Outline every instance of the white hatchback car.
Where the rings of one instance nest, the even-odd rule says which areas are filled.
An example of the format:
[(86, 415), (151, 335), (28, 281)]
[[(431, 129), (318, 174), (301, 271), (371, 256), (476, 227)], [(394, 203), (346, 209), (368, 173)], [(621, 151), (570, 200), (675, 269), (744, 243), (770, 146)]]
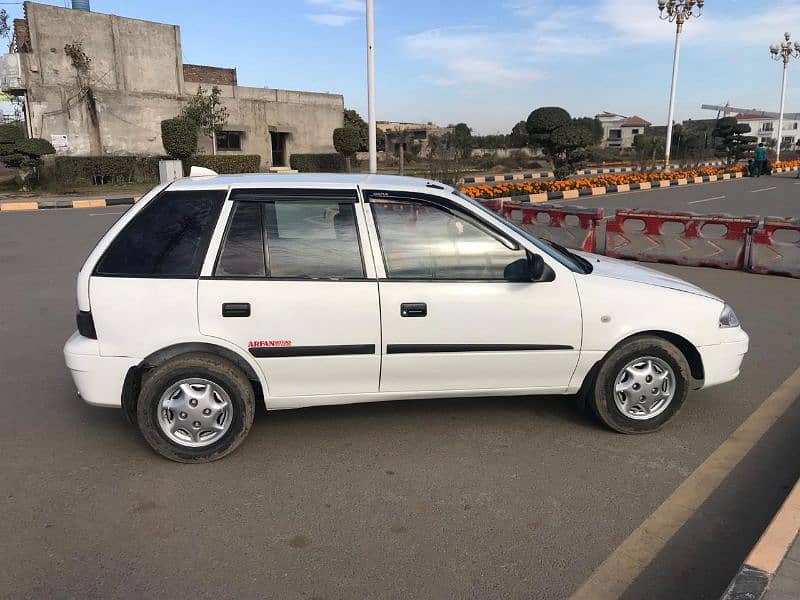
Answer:
[(731, 308), (714, 295), (674, 277), (633, 264), (565, 249), (535, 238), (447, 186), (414, 178), (360, 175), (247, 175), (190, 177), (154, 188), (116, 222), (91, 252), (77, 277), (78, 331), (65, 343), (65, 359), (82, 399), (93, 405), (122, 407), (156, 452), (176, 461), (197, 462), (218, 459), (238, 447), (251, 427), (257, 400), (271, 410), (330, 404), (436, 397), (559, 394), (586, 398), (604, 424), (621, 433), (655, 432), (680, 409), (689, 388), (707, 387), (736, 379), (749, 341)]

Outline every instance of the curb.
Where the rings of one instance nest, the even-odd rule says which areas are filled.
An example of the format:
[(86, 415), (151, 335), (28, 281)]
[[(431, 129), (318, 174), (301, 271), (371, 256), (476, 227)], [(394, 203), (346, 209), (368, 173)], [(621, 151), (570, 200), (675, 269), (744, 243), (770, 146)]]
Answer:
[[(586, 188), (582, 188), (559, 191), (492, 198), (488, 199), (502, 202), (521, 202), (540, 203), (555, 200), (572, 200), (580, 197), (602, 195), (640, 190), (640, 191), (688, 185), (692, 184), (722, 181), (733, 179), (740, 179), (745, 176), (742, 172), (713, 175), (698, 176), (688, 179), (659, 180), (651, 182), (643, 182)], [(798, 169), (794, 167), (785, 169), (787, 171)]]
[(131, 205), (138, 201), (139, 197), (123, 197), (121, 198), (95, 199), (61, 200), (47, 201), (49, 200), (35, 201), (12, 202), (0, 203), (0, 212), (13, 212), (52, 209), (64, 209), (97, 208), (126, 205)]
[(738, 600), (742, 599), (757, 600), (763, 598), (777, 571), (786, 558), (800, 530), (800, 481), (798, 481), (769, 525), (753, 548), (726, 591), (720, 600)]
[[(657, 171), (661, 171), (665, 170), (665, 166), (661, 165), (652, 167), (652, 169), (643, 169), (639, 166), (603, 167), (596, 167), (583, 169), (576, 171), (576, 175), (590, 175), (605, 174), (628, 173), (645, 171), (650, 170)], [(677, 170), (708, 167), (723, 166), (725, 161), (705, 161), (705, 162), (681, 164), (672, 164), (666, 169), (673, 170)]]
[(496, 183), (510, 181), (520, 181), (545, 178), (553, 178), (555, 174), (551, 171), (538, 171), (536, 172), (527, 172), (506, 174), (494, 175), (464, 177), (457, 182), (460, 185), (482, 183)]

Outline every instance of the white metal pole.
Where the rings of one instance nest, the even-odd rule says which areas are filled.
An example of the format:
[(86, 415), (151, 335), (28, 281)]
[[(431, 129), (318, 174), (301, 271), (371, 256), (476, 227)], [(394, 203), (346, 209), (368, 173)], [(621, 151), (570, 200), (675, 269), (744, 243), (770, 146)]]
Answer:
[(369, 173), (377, 173), (377, 152), (376, 129), (375, 96), (375, 70), (374, 61), (375, 57), (374, 36), (374, 0), (366, 0), (367, 41), (368, 49), (367, 61), (368, 79), (368, 135), (369, 157)]
[(782, 141), (783, 125), (787, 79), (788, 63), (788, 57), (784, 57), (784, 61), (782, 79), (782, 86), (779, 117), (778, 136), (776, 155), (776, 163), (780, 160), (781, 147)]
[(683, 20), (679, 19), (677, 25), (672, 74), (672, 79), (668, 115), (668, 124), (665, 154), (665, 166), (667, 169), (670, 165), (670, 155), (671, 151), (674, 111), (674, 105), (676, 93), (677, 77), (679, 60), (680, 46), (680, 35), (682, 31)]

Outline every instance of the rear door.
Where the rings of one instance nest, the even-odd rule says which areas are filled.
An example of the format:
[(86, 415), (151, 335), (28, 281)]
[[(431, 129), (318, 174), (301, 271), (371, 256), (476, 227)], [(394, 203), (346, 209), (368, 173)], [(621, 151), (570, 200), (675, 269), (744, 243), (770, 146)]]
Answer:
[(504, 277), (505, 266), (526, 256), (526, 249), (455, 203), (437, 196), (400, 192), (366, 191), (367, 210), (381, 253), (375, 264), (379, 272), (383, 347), (380, 390), (384, 392), (412, 391), (521, 390), (558, 392), (567, 387), (578, 360), (581, 338), (581, 313), (573, 273), (547, 256), (556, 275), (552, 281), (529, 283), (508, 282)]
[(380, 321), (377, 283), (372, 259), (365, 261), (362, 246), (370, 244), (365, 234), (364, 215), (354, 189), (335, 190), (325, 189), (244, 189), (231, 191), (228, 224), (210, 273), (201, 278), (197, 300), (201, 333), (225, 339), (254, 356), (264, 371), (271, 398), (370, 393), (377, 392), (380, 366)]

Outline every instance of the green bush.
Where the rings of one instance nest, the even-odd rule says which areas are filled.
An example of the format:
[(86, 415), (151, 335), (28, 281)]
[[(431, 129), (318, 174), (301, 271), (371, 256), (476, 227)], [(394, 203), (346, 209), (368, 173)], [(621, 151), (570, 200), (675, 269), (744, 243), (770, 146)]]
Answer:
[(192, 156), (196, 153), (198, 140), (197, 135), (197, 125), (189, 119), (182, 117), (176, 117), (161, 121), (162, 144), (168, 155), (176, 159), (186, 162), (188, 158)]
[(346, 170), (345, 158), (341, 154), (335, 153), (306, 153), (304, 154), (292, 154), (290, 158), (290, 164), (291, 168), (303, 172), (342, 172)]
[(0, 144), (13, 144), (26, 138), (25, 135), (20, 126), (14, 123), (9, 123), (7, 124), (0, 125)]
[(346, 157), (354, 156), (358, 150), (360, 143), (360, 135), (359, 130), (354, 127), (342, 127), (334, 129), (333, 134), (333, 143), (338, 153)]
[(217, 155), (198, 155), (190, 157), (187, 167), (194, 166), (204, 167), (212, 170), (220, 174), (258, 173), (261, 162), (261, 156), (256, 154), (219, 154)]
[(155, 183), (159, 180), (158, 162), (161, 157), (139, 156), (56, 156), (50, 178), (61, 184), (72, 185), (76, 184), (141, 183)]

